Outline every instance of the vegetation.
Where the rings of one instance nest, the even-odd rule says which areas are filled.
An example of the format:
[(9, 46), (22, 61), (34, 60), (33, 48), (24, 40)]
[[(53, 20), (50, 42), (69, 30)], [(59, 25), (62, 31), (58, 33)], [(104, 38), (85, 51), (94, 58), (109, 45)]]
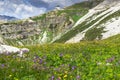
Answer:
[(101, 79), (110, 80), (119, 80), (120, 76), (120, 54), (119, 56), (120, 50), (119, 44), (120, 42), (120, 35), (116, 35), (118, 36), (115, 36), (105, 40), (99, 41), (84, 42), (73, 44), (49, 44), (41, 45), (25, 46), (28, 47), (30, 50), (30, 52), (26, 54), (25, 53), (23, 58), (18, 57), (15, 55), (1, 55), (0, 58), (0, 76), (1, 80), (57, 80), (82, 80), (103, 80)]
[(82, 40), (86, 40), (91, 41), (96, 39), (97, 37), (99, 41), (102, 37), (102, 33), (106, 32), (102, 29), (104, 29), (104, 27), (98, 28), (94, 27), (96, 28), (93, 28), (87, 31), (85, 35), (85, 38)]
[(114, 13), (106, 17), (106, 18), (99, 22), (100, 23), (95, 26), (98, 26), (102, 24), (105, 23), (109, 20), (113, 18), (115, 18), (117, 20), (120, 15), (120, 10), (118, 11), (117, 11)]

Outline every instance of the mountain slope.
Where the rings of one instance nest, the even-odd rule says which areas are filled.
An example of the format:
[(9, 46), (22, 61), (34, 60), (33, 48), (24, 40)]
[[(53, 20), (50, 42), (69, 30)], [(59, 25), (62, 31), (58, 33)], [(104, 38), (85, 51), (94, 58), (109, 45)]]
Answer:
[(100, 39), (104, 39), (117, 34), (120, 33), (120, 25), (119, 23), (120, 19), (119, 21), (120, 11), (120, 5), (119, 0), (106, 0), (104, 1), (94, 8), (89, 10), (89, 11), (85, 16), (78, 20), (72, 29), (64, 34), (58, 39), (53, 42), (64, 42), (69, 43), (74, 42), (72, 43), (76, 42), (79, 42), (81, 40), (89, 40)]
[(1, 24), (0, 27), (1, 28), (0, 33), (5, 39), (8, 43), (9, 44), (16, 45), (37, 44), (49, 43), (57, 36), (64, 33), (65, 32), (72, 28), (76, 21), (87, 13), (90, 7), (88, 5), (92, 3), (90, 1), (88, 4), (88, 0), (87, 2), (83, 2), (78, 4), (86, 3), (87, 3), (87, 4), (83, 6), (81, 5), (79, 5), (79, 8), (76, 8), (73, 4), (73, 6), (58, 10), (59, 9), (56, 9), (45, 14), (36, 16), (29, 19), (17, 21), (12, 22), (8, 23)]
[(120, 33), (120, 23), (119, 25), (120, 17), (119, 19), (120, 13), (120, 5), (119, 0), (109, 0), (111, 1), (105, 0), (91, 0), (89, 1), (85, 1), (81, 3), (78, 4), (78, 3), (69, 7), (63, 9), (57, 8), (54, 10), (49, 12), (42, 15), (39, 15), (34, 17), (30, 17), (29, 19), (12, 22), (8, 23), (0, 24), (0, 29), (1, 27), (0, 33), (3, 37), (5, 41), (7, 44), (16, 45), (25, 45), (51, 43), (56, 42), (69, 43), (73, 43), (83, 41), (89, 40), (87, 41), (105, 39), (112, 36)]

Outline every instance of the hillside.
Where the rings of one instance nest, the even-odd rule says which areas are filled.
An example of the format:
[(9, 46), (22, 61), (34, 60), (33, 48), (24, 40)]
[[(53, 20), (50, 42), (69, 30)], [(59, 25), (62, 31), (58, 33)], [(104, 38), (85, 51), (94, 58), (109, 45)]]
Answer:
[(106, 0), (104, 1), (95, 7), (89, 10), (89, 12), (83, 17), (78, 20), (72, 29), (67, 32), (57, 39), (52, 42), (64, 42), (69, 43), (74, 42), (72, 43), (78, 42), (82, 40), (91, 40), (89, 41), (97, 39), (101, 40), (99, 39), (105, 39), (109, 37), (120, 33), (120, 23), (119, 25), (120, 7), (119, 0), (114, 0), (108, 1), (110, 0)]
[[(55, 39), (58, 36), (64, 33), (73, 27), (74, 24), (82, 17), (87, 13), (89, 9), (95, 6), (101, 2), (96, 2), (87, 1), (80, 3), (78, 5), (78, 3), (69, 7), (61, 9), (61, 10), (54, 9), (56, 10), (54, 10), (39, 16), (31, 17), (29, 19), (16, 21), (12, 22), (11, 22), (0, 24), (0, 35), (2, 35), (5, 40), (6, 44), (15, 45), (23, 45), (38, 44), (49, 43)], [(94, 3), (96, 4), (93, 4)]]
[(82, 41), (86, 41), (99, 40), (105, 39), (112, 36), (116, 35), (120, 33), (120, 23), (119, 25), (120, 17), (119, 19), (120, 13), (120, 5), (119, 0), (109, 0), (111, 1), (105, 0), (88, 0), (90, 1), (85, 1), (62, 9), (58, 6), (52, 11), (49, 12), (44, 14), (32, 17), (28, 18), (30, 19), (21, 20), (0, 24), (0, 35), (3, 37), (5, 44), (16, 45), (22, 45), (20, 46), (27, 45), (39, 44), (50, 43), (56, 43), (54, 42), (61, 43), (74, 43)]

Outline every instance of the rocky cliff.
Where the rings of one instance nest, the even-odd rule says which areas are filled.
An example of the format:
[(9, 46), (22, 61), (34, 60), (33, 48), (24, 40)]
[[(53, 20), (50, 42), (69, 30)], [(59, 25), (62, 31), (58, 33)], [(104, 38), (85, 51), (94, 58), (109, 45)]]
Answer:
[[(67, 14), (66, 13), (62, 13), (58, 15), (57, 16), (58, 12), (56, 11), (52, 11), (46, 14), (44, 14), (40, 16), (32, 18), (25, 20), (13, 22), (8, 23), (0, 24), (0, 33), (8, 43), (12, 43), (11, 42), (14, 44), (15, 43), (19, 43), (23, 45), (25, 44), (29, 44), (33, 43), (31, 44), (40, 43), (45, 43), (43, 42), (45, 41), (41, 41), (44, 36), (42, 35), (46, 33), (47, 40), (45, 42), (48, 42), (52, 40), (53, 38), (54, 37), (61, 33), (63, 33), (67, 30), (71, 28), (72, 28), (73, 24), (75, 23), (71, 17), (72, 16), (67, 16)], [(13, 42), (14, 41), (16, 42)]]
[[(53, 42), (58, 39), (63, 35), (68, 32), (72, 29), (73, 29), (74, 25), (76, 25), (76, 22), (86, 14), (89, 12), (87, 11), (100, 3), (104, 0), (90, 0), (83, 2), (78, 4), (78, 3), (69, 7), (62, 9), (56, 10), (58, 9), (56, 9), (45, 14), (33, 17), (28, 18), (30, 19), (16, 21), (0, 24), (0, 35), (3, 37), (6, 44), (17, 45), (23, 45), (38, 44), (49, 43)], [(78, 32), (79, 28), (78, 30), (74, 32), (74, 31), (70, 34), (75, 34), (73, 33)], [(72, 38), (72, 35), (71, 36)]]

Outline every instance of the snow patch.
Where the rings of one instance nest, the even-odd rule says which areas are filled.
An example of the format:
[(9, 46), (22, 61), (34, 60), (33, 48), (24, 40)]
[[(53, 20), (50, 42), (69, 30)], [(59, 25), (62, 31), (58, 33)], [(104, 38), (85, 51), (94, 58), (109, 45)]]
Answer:
[(105, 39), (111, 36), (113, 36), (119, 34), (120, 34), (120, 16), (117, 20), (114, 18), (112, 18), (112, 22), (110, 22), (110, 21), (104, 24), (105, 28), (104, 31), (108, 31), (106, 32), (101, 34), (103, 35), (102, 39)]

